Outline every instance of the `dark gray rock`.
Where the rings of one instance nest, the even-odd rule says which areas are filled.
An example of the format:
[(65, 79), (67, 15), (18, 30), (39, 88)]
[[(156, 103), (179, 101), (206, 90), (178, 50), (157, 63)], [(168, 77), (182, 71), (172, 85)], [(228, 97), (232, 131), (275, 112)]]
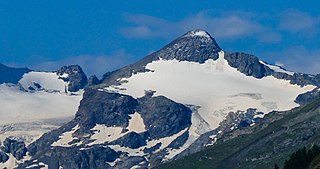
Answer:
[(136, 156), (131, 156), (123, 158), (120, 162), (116, 163), (117, 165), (112, 168), (127, 169), (129, 169), (133, 167), (134, 166), (138, 166), (142, 168), (148, 168), (147, 161), (146, 162), (145, 158)]
[[(221, 49), (213, 38), (206, 32), (202, 30), (194, 30), (188, 32), (181, 37), (175, 40), (154, 54), (163, 59), (168, 60), (175, 59), (181, 61), (186, 61), (204, 63), (206, 60), (211, 59), (216, 60), (218, 57), (218, 52), (222, 50)], [(198, 32), (202, 32), (206, 34), (206, 36), (193, 36), (193, 34)]]
[(138, 148), (142, 146), (146, 145), (146, 139), (144, 138), (139, 134), (135, 132), (131, 132), (122, 137), (110, 143), (111, 144), (119, 145), (123, 147), (128, 147), (134, 149)]
[(88, 86), (95, 85), (97, 85), (101, 83), (100, 80), (95, 76), (97, 75), (93, 75), (89, 77), (88, 82)]
[(77, 133), (87, 132), (97, 124), (104, 124), (109, 127), (114, 126), (118, 126), (124, 128), (128, 126), (129, 118), (128, 114), (132, 114), (135, 112), (139, 112), (144, 120), (148, 134), (151, 139), (155, 139), (173, 135), (191, 125), (191, 110), (183, 105), (175, 102), (162, 96), (154, 97), (147, 95), (141, 98), (135, 99), (130, 96), (114, 93), (110, 93), (93, 89), (87, 88), (85, 92), (78, 111), (76, 114), (76, 120), (79, 124), (81, 128)]
[(291, 84), (296, 84), (301, 86), (310, 85), (320, 86), (320, 75), (316, 75), (316, 76), (305, 74), (299, 73), (295, 73), (291, 75), (285, 73), (279, 72), (272, 70), (268, 67), (263, 64), (260, 63), (258, 58), (256, 56), (248, 54), (235, 52), (234, 53), (228, 52), (226, 52), (224, 57), (228, 62), (228, 63), (231, 67), (235, 68), (242, 73), (248, 76), (252, 76), (256, 78), (262, 78), (266, 76), (273, 76), (279, 79), (282, 79), (289, 80)]
[(165, 97), (161, 96), (149, 96), (147, 95), (138, 99), (139, 105), (137, 108), (138, 112), (140, 112), (146, 126), (146, 128), (150, 135), (150, 138), (155, 139), (170, 136), (177, 133), (182, 130), (190, 126), (191, 124), (191, 115), (192, 111), (184, 105), (177, 103)]
[(27, 147), (26, 149), (24, 142), (22, 141), (9, 138), (6, 138), (3, 143), (3, 147), (2, 148), (5, 153), (9, 153), (11, 154), (19, 160), (23, 158), (23, 156), (25, 156), (27, 151)]
[(57, 129), (51, 131), (42, 135), (39, 139), (29, 145), (27, 148), (30, 155), (33, 156), (37, 154), (41, 154), (41, 152), (44, 152), (49, 151), (50, 147), (51, 149), (51, 144), (58, 140), (59, 140), (59, 136), (63, 133), (69, 131), (77, 125), (76, 121), (74, 120), (73, 120), (70, 122), (65, 124), (61, 127)]
[(81, 102), (75, 118), (81, 127), (78, 133), (83, 133), (87, 132), (97, 124), (104, 124), (109, 127), (114, 126), (118, 126), (124, 128), (128, 126), (129, 119), (128, 115), (134, 113), (138, 104), (138, 103), (133, 97), (116, 93), (110, 93), (103, 91), (96, 90), (88, 88), (86, 88), (83, 98)]
[(173, 141), (169, 144), (168, 148), (177, 149), (178, 149), (183, 146), (184, 143), (188, 140), (189, 136), (189, 132), (187, 130), (186, 132), (182, 134), (182, 135), (178, 137)]
[(248, 76), (252, 76), (256, 78), (262, 78), (266, 76), (267, 75), (271, 74), (271, 69), (264, 65), (260, 63), (258, 58), (252, 55), (247, 54), (243, 53), (230, 53), (226, 52), (224, 57), (228, 62), (228, 64), (232, 67), (237, 68), (237, 70), (244, 74)]
[(295, 101), (297, 103), (301, 105), (305, 105), (320, 98), (320, 89), (318, 88), (317, 88), (313, 90), (299, 95), (298, 96)]
[(0, 163), (5, 163), (9, 158), (9, 156), (5, 153), (0, 150)]
[(3, 83), (10, 83), (17, 84), (19, 80), (23, 77), (24, 74), (29, 72), (31, 71), (27, 68), (14, 68), (8, 67), (0, 63), (0, 84)]
[(320, 86), (319, 75), (315, 76), (306, 74), (298, 73), (294, 73), (293, 77), (289, 80), (291, 80), (290, 83), (293, 84), (297, 84), (301, 86), (310, 85), (314, 85), (319, 87)]
[(160, 148), (161, 147), (161, 143), (157, 143), (157, 144), (149, 148), (145, 148), (143, 151), (146, 153), (151, 153), (156, 150)]
[[(64, 168), (75, 169), (86, 169), (90, 168), (101, 169), (110, 168), (110, 165), (106, 163), (115, 161), (115, 159), (119, 158), (119, 154), (113, 150), (108, 147), (100, 146), (96, 146), (89, 149), (80, 150), (76, 147), (55, 147), (51, 149), (47, 149), (47, 151), (36, 154), (37, 163), (42, 162), (49, 165), (49, 168), (58, 169), (60, 165)], [(28, 166), (33, 164), (32, 160), (28, 161), (21, 165), (17, 168), (25, 168)]]
[(68, 87), (68, 91), (72, 92), (76, 92), (84, 88), (87, 84), (87, 77), (83, 71), (80, 66), (76, 65), (73, 65), (69, 66), (64, 66), (59, 70), (57, 71), (57, 75), (61, 75), (60, 76), (66, 73), (66, 74), (70, 75), (69, 76), (65, 78), (66, 77), (61, 77), (64, 81), (69, 82)]

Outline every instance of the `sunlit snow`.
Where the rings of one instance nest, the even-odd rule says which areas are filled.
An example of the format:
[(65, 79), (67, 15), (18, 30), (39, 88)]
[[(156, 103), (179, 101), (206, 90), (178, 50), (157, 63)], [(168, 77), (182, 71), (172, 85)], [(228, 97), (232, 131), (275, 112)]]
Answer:
[(69, 147), (80, 144), (82, 143), (68, 144), (75, 139), (78, 139), (75, 137), (73, 137), (73, 133), (77, 131), (80, 128), (79, 125), (76, 125), (75, 127), (71, 129), (72, 130), (64, 133), (60, 136), (59, 135), (59, 140), (58, 140), (50, 145), (52, 146)]
[(36, 121), (55, 118), (63, 118), (73, 116), (76, 112), (82, 98), (82, 91), (77, 95), (70, 95), (63, 93), (55, 92), (51, 93), (44, 91), (38, 91), (33, 93), (29, 92), (22, 91), (16, 86), (9, 86), (5, 84), (0, 84), (0, 101), (1, 105), (0, 114), (0, 125), (6, 124)]
[(144, 122), (140, 114), (136, 112), (134, 114), (130, 115), (128, 115), (132, 118), (129, 120), (129, 124), (127, 129), (130, 131), (133, 131), (137, 133), (141, 133), (147, 130), (145, 128)]
[(90, 145), (101, 144), (106, 142), (110, 142), (115, 140), (125, 135), (127, 133), (122, 132), (123, 128), (121, 127), (108, 127), (103, 124), (96, 124), (96, 126), (90, 130), (94, 131), (94, 133), (90, 138), (95, 141), (88, 144), (90, 147)]
[[(76, 112), (82, 98), (83, 91), (72, 93), (66, 93), (68, 83), (59, 78), (68, 76), (68, 74), (64, 74), (60, 76), (53, 72), (30, 72), (25, 74), (24, 74), (18, 85), (10, 84), (0, 84), (0, 101), (1, 105), (0, 114), (0, 142), (4, 140), (7, 137), (16, 137), (24, 139), (25, 143), (29, 144), (33, 141), (41, 136), (45, 132), (47, 132), (55, 128), (59, 127), (62, 123), (72, 119)], [(29, 87), (35, 88), (35, 90), (31, 90)]]
[(141, 133), (145, 131), (146, 131), (145, 126), (145, 125), (141, 116), (139, 113), (135, 112), (134, 114), (130, 115), (131, 119), (129, 119), (129, 124), (127, 128), (128, 130), (125, 132), (123, 132), (123, 128), (121, 127), (108, 127), (102, 124), (95, 124), (97, 125), (95, 127), (90, 130), (94, 131), (94, 134), (89, 138), (93, 140), (95, 140), (87, 145), (101, 144), (106, 142), (110, 142), (115, 140), (131, 132)]
[(109, 92), (115, 92), (130, 95), (136, 98), (144, 97), (145, 91), (155, 91), (155, 95), (163, 95), (177, 102), (187, 105), (199, 106), (197, 113), (192, 115), (192, 125), (189, 131), (190, 133), (189, 143), (200, 135), (206, 132), (217, 128), (229, 112), (240, 110), (244, 111), (249, 108), (255, 108), (259, 111), (267, 113), (274, 110), (287, 110), (299, 105), (293, 101), (300, 94), (312, 90), (315, 86), (307, 86), (301, 87), (297, 85), (290, 84), (290, 81), (278, 79), (272, 76), (269, 76), (259, 79), (241, 73), (236, 69), (231, 67), (224, 58), (224, 52), (219, 52), (219, 58), (215, 61), (211, 59), (202, 64), (194, 62), (171, 60), (165, 60), (161, 59), (147, 64), (146, 68), (152, 71), (135, 74), (128, 78), (118, 79), (125, 82), (117, 86), (110, 86), (103, 89)]
[(285, 70), (278, 66), (268, 64), (262, 61), (260, 61), (260, 63), (265, 65), (271, 69), (276, 72), (285, 73), (292, 76), (294, 75), (294, 72), (292, 72)]
[(206, 32), (202, 30), (194, 30), (189, 32), (184, 36), (186, 37), (190, 37), (197, 36), (210, 38), (210, 35)]
[(64, 92), (66, 87), (67, 87), (67, 83), (65, 82), (61, 79), (58, 78), (61, 77), (66, 77), (69, 75), (67, 74), (63, 74), (62, 76), (58, 76), (56, 73), (52, 72), (38, 72), (32, 71), (34, 72), (31, 72), (24, 74), (22, 79), (18, 82), (23, 86), (24, 89), (28, 89), (29, 86), (33, 86), (34, 82), (35, 82), (41, 85), (41, 87), (47, 90), (53, 91), (57, 91)]

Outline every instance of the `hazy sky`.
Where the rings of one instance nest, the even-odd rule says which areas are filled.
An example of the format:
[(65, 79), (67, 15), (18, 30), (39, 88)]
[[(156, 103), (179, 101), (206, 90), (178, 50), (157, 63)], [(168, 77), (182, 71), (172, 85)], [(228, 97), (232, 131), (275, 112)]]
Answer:
[(261, 59), (274, 64), (279, 64), (290, 70), (314, 74), (320, 72), (320, 0), (301, 1), (287, 0), (268, 0), (264, 1), (252, 0), (192, 0), (120, 0), (105, 0), (101, 1), (91, 0), (72, 1), (46, 0), (0, 0), (0, 62), (11, 66), (24, 67), (40, 70), (57, 70), (61, 65), (80, 64), (87, 73), (101, 75), (106, 72), (134, 62), (142, 58), (148, 54), (159, 49), (179, 36), (190, 30), (198, 28), (204, 29), (210, 33), (224, 50), (244, 52), (256, 55)]

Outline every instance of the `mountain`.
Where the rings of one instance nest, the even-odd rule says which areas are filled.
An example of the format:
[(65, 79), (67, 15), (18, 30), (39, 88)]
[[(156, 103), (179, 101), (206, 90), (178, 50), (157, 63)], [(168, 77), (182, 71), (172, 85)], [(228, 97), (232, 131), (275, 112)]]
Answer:
[[(320, 145), (320, 139), (319, 131), (320, 127), (319, 122), (320, 104), (320, 98), (302, 107), (293, 109), (293, 110), (281, 112), (273, 112), (269, 114), (256, 125), (248, 128), (240, 128), (226, 134), (213, 145), (199, 152), (183, 158), (161, 166), (157, 168), (164, 168), (168, 169), (172, 168), (176, 169), (181, 168), (188, 169), (197, 168), (201, 169), (210, 168), (228, 169), (229, 168), (268, 168), (272, 169), (276, 164), (281, 168), (284, 166), (285, 160), (289, 160), (290, 155), (301, 148), (306, 147), (310, 148), (314, 145)], [(316, 161), (314, 165), (320, 165), (319, 161)]]
[[(0, 143), (5, 142), (6, 138), (14, 138), (28, 145), (39, 137), (44, 133), (59, 127), (63, 124), (69, 121), (74, 117), (74, 113), (78, 107), (83, 94), (83, 89), (87, 84), (87, 78), (80, 66), (75, 65), (62, 67), (60, 70), (53, 72), (44, 72), (18, 68), (11, 68), (0, 64), (0, 101), (1, 105), (0, 114)], [(3, 167), (0, 159), (0, 167)]]
[(305, 105), (317, 98), (320, 81), (320, 75), (311, 75), (292, 72), (258, 59), (256, 56), (243, 53), (223, 51), (212, 37), (204, 30), (193, 30), (183, 35), (156, 52), (149, 55), (137, 62), (120, 69), (105, 74), (101, 80), (94, 77), (90, 77), (90, 85), (86, 87), (78, 110), (74, 119), (57, 129), (47, 133), (26, 147), (28, 156), (23, 158), (18, 168), (32, 167), (37, 168), (48, 166), (55, 168), (151, 168), (161, 164), (201, 150), (214, 143), (226, 133), (244, 127), (254, 126), (272, 111), (285, 111), (297, 107), (301, 104)]
[(30, 70), (26, 68), (14, 68), (8, 67), (0, 63), (0, 83), (16, 83), (21, 79), (24, 74), (29, 72)]

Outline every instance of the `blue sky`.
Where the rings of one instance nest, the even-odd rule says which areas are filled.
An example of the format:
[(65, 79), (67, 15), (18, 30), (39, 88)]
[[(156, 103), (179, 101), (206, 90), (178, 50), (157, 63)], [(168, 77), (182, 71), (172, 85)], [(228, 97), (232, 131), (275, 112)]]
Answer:
[(159, 49), (168, 43), (189, 30), (199, 28), (204, 29), (210, 33), (224, 50), (244, 52), (253, 54), (270, 63), (282, 65), (290, 70), (315, 74), (320, 72), (320, 14), (319, 10), (320, 2), (316, 0), (309, 0), (307, 4), (296, 0), (269, 1), (237, 0), (201, 0), (197, 1), (181, 0), (172, 1), (166, 0), (137, 0), (107, 1), (87, 0), (80, 1), (16, 0), (4, 1), (0, 2), (0, 62), (11, 66), (22, 67), (27, 67), (38, 70), (57, 70), (61, 65), (80, 64), (88, 74), (96, 74), (100, 76), (104, 73), (136, 61), (150, 53)]

